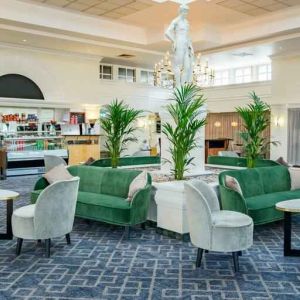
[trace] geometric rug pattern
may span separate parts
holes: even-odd
[[[195,268],[196,250],[190,243],[174,239],[158,234],[154,228],[141,229],[137,227],[132,230],[130,241],[123,238],[123,228],[96,222],[88,223],[84,220],[76,219],[71,237],[73,244],[67,245],[64,238],[53,239],[50,259],[46,258],[44,246],[33,241],[24,241],[21,256],[15,257],[15,240],[11,241],[0,240],[0,299],[104,299],[108,300],[159,299],[206,299],[210,300],[221,299],[243,299],[264,300],[268,299],[289,300],[300,299],[300,258],[283,256],[282,246],[283,241],[282,222],[255,227],[254,236],[254,245],[240,257],[240,273],[234,274],[231,254],[221,253],[206,253],[201,268]],[[21,192],[21,199],[15,202],[16,207],[29,203],[29,195],[37,176],[9,178],[5,181],[0,181],[0,188],[7,188]],[[293,217],[293,247],[300,247],[300,217]],[[0,229],[4,230],[5,220],[5,203],[1,203],[0,211],[1,219]]]

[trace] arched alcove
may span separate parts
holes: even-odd
[[[18,98],[29,99],[44,100],[44,96],[37,84],[30,79],[26,77],[19,74],[7,74],[0,77],[0,97],[5,98]]]

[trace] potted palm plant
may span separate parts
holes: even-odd
[[[118,101],[118,98],[110,104],[105,106],[105,116],[100,118],[100,124],[102,128],[106,134],[106,140],[105,145],[110,155],[111,159],[111,166],[116,169],[119,164],[119,160],[121,153],[125,150],[128,143],[137,141],[134,135],[135,128],[134,124],[138,117],[141,115],[142,111],[131,108],[126,104],[122,101]]]
[[[203,132],[201,130],[206,123],[206,119],[202,117],[205,101],[200,88],[192,84],[187,84],[174,89],[172,101],[167,107],[167,111],[171,117],[170,122],[163,123],[162,127],[162,131],[169,141],[169,150],[171,155],[170,162],[172,165],[171,173],[172,172],[176,181],[153,183],[155,190],[155,194],[154,198],[157,208],[157,215],[156,219],[158,227],[174,232],[184,238],[185,235],[189,232],[187,215],[186,198],[184,188],[184,178],[185,172],[190,170],[193,163],[193,158],[192,151],[201,145],[204,140],[199,138]],[[198,155],[201,155],[200,150]]]
[[[197,134],[202,127],[206,124],[206,119],[200,117],[205,101],[200,88],[193,84],[187,84],[175,89],[173,94],[172,101],[167,107],[167,111],[171,116],[173,124],[167,122],[162,125],[162,131],[166,136],[170,143],[170,147],[169,150],[171,154],[173,167],[172,170],[175,180],[183,180],[185,171],[187,171],[189,166],[195,157],[190,157],[190,153],[197,145]]]
[[[247,159],[247,168],[254,168],[256,160],[263,155],[266,149],[269,142],[268,138],[264,137],[263,133],[267,128],[270,124],[270,106],[264,102],[257,96],[255,92],[250,93],[250,95],[252,102],[245,107],[237,107],[236,110],[242,119],[243,123],[244,131],[240,132],[241,139],[243,140],[245,154]]]

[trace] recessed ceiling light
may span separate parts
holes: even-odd
[[[118,55],[118,57],[125,58],[131,58],[135,57],[135,55],[129,54],[122,54]]]
[[[245,52],[241,52],[239,53],[232,53],[233,56],[242,57],[251,56],[254,54]]]
[[[24,42],[24,43],[28,41],[25,39],[23,39],[22,42]]]

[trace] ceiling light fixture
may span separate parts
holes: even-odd
[[[171,89],[175,87],[176,83],[174,77],[171,59],[169,51],[164,55],[164,58],[159,62],[155,64],[154,69],[154,85],[160,87],[167,88]],[[199,53],[196,58],[194,62],[193,69],[193,83],[199,86],[209,86],[213,84],[215,76],[215,70],[211,67],[209,67],[208,61],[201,63],[201,54]]]
[[[23,39],[22,42],[24,42],[24,43],[28,41],[25,39]]]

